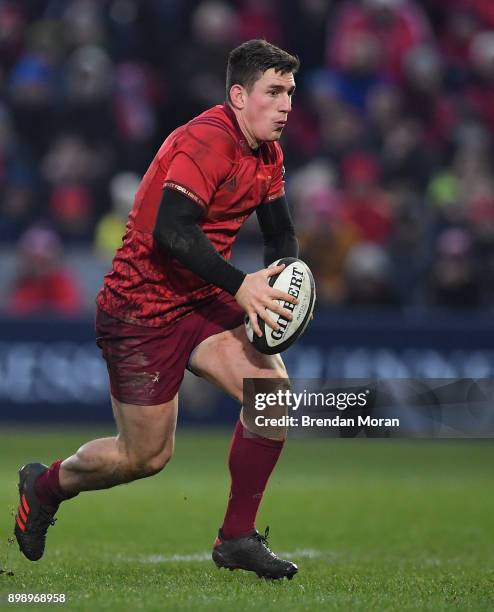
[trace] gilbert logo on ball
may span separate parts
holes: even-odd
[[[300,302],[296,305],[279,300],[281,306],[292,313],[293,317],[291,322],[283,316],[273,312],[268,309],[267,313],[279,326],[280,330],[272,330],[263,320],[258,317],[258,321],[263,335],[259,337],[255,335],[248,316],[245,319],[245,326],[248,339],[257,350],[265,354],[275,354],[283,351],[293,344],[306,328],[310,320],[315,305],[315,286],[313,276],[308,266],[298,258],[282,258],[273,263],[268,267],[285,264],[284,271],[269,278],[269,285],[297,298]]]

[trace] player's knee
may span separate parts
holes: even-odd
[[[170,451],[166,450],[161,453],[154,456],[148,458],[144,466],[144,470],[147,476],[151,476],[158,473],[163,470],[168,463],[171,459],[174,454]]]
[[[259,367],[255,374],[252,378],[257,380],[261,379],[265,381],[266,388],[275,393],[279,390],[285,390],[290,389],[290,384],[287,371],[280,359],[280,363],[276,363],[273,367]],[[245,400],[243,378],[242,381],[235,391],[235,399],[244,405]],[[257,388],[256,384],[253,388]]]
[[[172,457],[174,449],[166,448],[160,452],[138,456],[129,456],[128,467],[132,480],[148,477],[156,474],[163,470]]]
[[[282,363],[278,365],[272,370],[271,371],[271,377],[277,379],[281,379],[285,382],[288,378],[288,374],[286,369],[283,363]]]
[[[279,356],[275,354],[273,363],[268,367],[260,367],[256,376],[256,378],[267,379],[279,379],[283,387],[288,379],[288,374],[285,366],[283,362]]]

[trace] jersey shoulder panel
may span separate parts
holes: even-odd
[[[184,128],[183,135],[210,149],[214,154],[221,155],[233,161],[236,158],[238,150],[238,140],[236,137],[235,131],[225,113],[215,107],[190,121]]]

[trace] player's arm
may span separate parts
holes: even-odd
[[[273,329],[280,328],[266,312],[267,308],[291,320],[292,314],[280,306],[276,299],[296,303],[296,299],[284,292],[269,287],[268,282],[269,277],[282,271],[284,266],[279,266],[247,275],[222,258],[197,223],[203,215],[203,210],[194,202],[177,190],[165,188],[158,212],[153,235],[158,245],[185,266],[205,281],[220,287],[235,297],[238,302],[250,317],[255,331],[260,336],[262,334],[257,322],[258,315]]]
[[[283,257],[299,257],[299,247],[285,195],[279,198],[271,202],[263,202],[256,210],[258,220],[263,237],[264,243],[264,261],[266,267],[274,261]]]
[[[202,279],[223,289],[234,296],[247,275],[225,260],[216,250],[211,242],[199,226],[198,222],[203,215],[203,209],[185,195],[174,189],[165,188],[158,212],[153,235],[158,245],[169,253],[181,263]]]

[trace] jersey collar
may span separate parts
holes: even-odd
[[[225,102],[222,107],[225,113],[230,120],[234,128],[237,133],[239,140],[239,144],[243,153],[247,155],[251,155],[255,157],[259,156],[261,148],[262,148],[264,143],[261,142],[257,150],[255,150],[250,147],[240,127],[236,116],[229,104]]]

